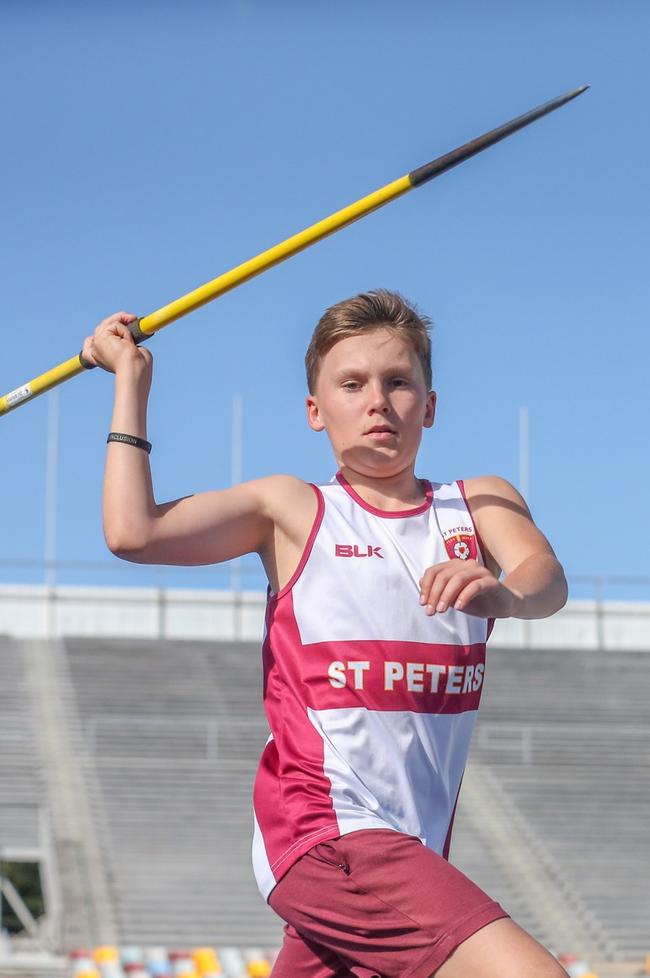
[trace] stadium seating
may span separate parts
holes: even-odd
[[[29,672],[25,665],[25,645],[0,635],[0,862],[32,864],[34,876],[40,880],[40,893],[32,905],[36,918],[29,922],[30,935],[35,942],[47,947],[57,931],[56,890],[51,849],[52,842],[48,800],[37,736],[37,718],[29,682]],[[22,892],[15,892],[26,910]],[[42,915],[36,906],[46,910]],[[2,939],[2,930],[0,926],[0,943]]]
[[[561,650],[515,653],[489,648],[484,700],[470,757],[488,771],[501,791],[510,799],[561,874],[560,882],[593,938],[592,946],[582,952],[591,957],[642,960],[649,944],[650,894],[647,875],[639,872],[639,863],[650,851],[650,754],[648,748],[650,656],[646,653]]]
[[[103,796],[100,815],[111,838],[106,850],[119,899],[122,939],[162,944],[174,920],[177,936],[189,945],[206,937],[246,947],[253,940],[270,947],[280,940],[279,926],[257,897],[250,869],[251,784],[268,728],[260,706],[261,672],[257,645],[228,643],[67,640],[67,656],[78,705]],[[552,650],[521,653],[490,648],[483,701],[469,763],[505,793],[531,833],[541,840],[541,848],[592,944],[581,952],[598,958],[646,954],[647,897],[635,871],[642,836],[647,830],[642,798],[649,796],[643,749],[643,725],[650,711],[637,671],[650,669],[650,655],[639,653]],[[451,859],[505,906],[520,923],[551,949],[558,942],[526,891],[526,881],[508,878],[502,857],[467,829],[472,822],[461,790]],[[170,879],[186,910],[166,909],[178,902],[157,894]],[[204,867],[206,879],[196,877],[196,865]]]
[[[559,954],[558,959],[565,969],[570,978],[598,978],[598,975],[591,970],[588,964],[577,955],[572,953]]]
[[[45,795],[33,725],[33,708],[23,662],[23,646],[18,642],[0,635],[0,747],[0,849],[8,859],[7,850],[36,849],[39,845],[39,811],[44,807]]]
[[[282,926],[257,894],[250,866],[252,781],[268,729],[262,709],[260,650],[257,644],[70,638],[58,649],[59,676],[52,695],[59,695],[70,731],[70,749],[81,776],[110,892],[114,929],[111,938],[95,933],[96,942],[118,939],[120,960],[80,958],[75,965],[115,978],[145,966],[146,974],[159,978],[190,966],[187,956],[172,960],[169,941],[184,949],[216,947],[221,974],[231,977],[268,974],[269,953],[243,953],[242,948],[279,948]],[[602,978],[609,978],[606,962],[642,963],[648,952],[649,887],[639,864],[650,849],[648,745],[650,653],[547,650],[520,652],[490,647],[483,698],[456,816],[450,859],[511,912],[511,916],[558,956],[575,949],[576,959]],[[0,639],[3,672],[13,678],[0,685],[0,747],[0,777],[11,786],[11,803],[47,805],[35,742],[38,735],[21,660],[27,646]],[[538,894],[555,891],[569,930],[561,928]],[[13,818],[12,833],[29,832],[29,818]],[[9,819],[0,794],[0,818]],[[130,944],[141,958],[128,960]],[[536,880],[521,867],[533,867]]]
[[[74,951],[68,956],[67,978],[269,978],[275,956],[260,950],[204,947],[186,951],[149,948],[102,946],[91,951],[81,950]],[[558,955],[558,959],[567,972],[569,978],[601,978],[579,955],[569,952]]]
[[[239,946],[277,946],[281,939],[281,924],[259,896],[252,874],[250,852],[252,833],[252,780],[268,730],[261,707],[260,647],[184,642],[67,640],[67,660],[81,726],[86,734],[84,750],[93,763],[99,795],[92,800],[115,893],[120,940],[140,945],[165,945],[171,933],[185,947],[211,942]]]
[[[200,947],[189,951],[150,948],[99,946],[92,951],[77,950],[70,953],[68,960],[68,978],[269,978],[272,968],[275,954],[256,949],[249,949]]]

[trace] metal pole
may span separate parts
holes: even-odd
[[[166,608],[167,608],[164,577],[164,570],[161,566],[158,570],[157,601],[157,621],[158,639],[163,640],[166,636],[166,629],[167,619]]]
[[[529,418],[529,410],[527,405],[519,407],[519,489],[523,497],[528,501],[530,490],[530,458],[529,449],[530,445]]]
[[[243,431],[243,408],[242,395],[239,393],[234,393],[232,400],[231,435],[231,485],[237,485],[242,481],[243,457],[243,447],[242,443]]]
[[[56,570],[57,536],[59,433],[59,391],[52,391],[48,403],[47,427],[45,507],[45,543],[44,547],[45,579],[47,590],[47,633],[50,638],[56,634]]]
[[[519,492],[529,504],[530,484],[530,443],[529,420],[529,410],[527,404],[519,407]],[[523,619],[522,624],[523,645],[528,651],[532,646],[532,634],[533,626],[531,620]]]
[[[242,482],[243,474],[243,404],[241,393],[235,393],[232,399],[231,434],[231,485],[235,486]],[[233,628],[235,640],[239,641],[242,637],[242,595],[241,591],[242,575],[242,569],[241,556],[231,561],[231,588],[233,603]]]
[[[604,580],[602,576],[597,576],[594,581],[595,601],[596,644],[598,651],[604,651],[606,646],[605,627],[604,590]]]

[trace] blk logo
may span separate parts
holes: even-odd
[[[367,545],[366,549],[361,548],[357,545],[347,545],[335,544],[335,555],[338,557],[354,557],[358,558],[375,557],[384,559],[380,546]]]

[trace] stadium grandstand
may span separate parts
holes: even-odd
[[[252,592],[14,586],[0,586],[0,978],[126,978],[194,978],[268,976],[281,941],[281,923],[259,897],[251,871],[252,782],[268,729],[261,705],[260,643],[263,594]],[[572,602],[550,622],[499,622],[489,646],[486,683],[456,817],[450,860],[506,908],[512,917],[559,958],[572,978],[619,978],[650,973],[650,831],[649,724],[650,637],[647,603]]]

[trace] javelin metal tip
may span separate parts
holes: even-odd
[[[435,160],[410,172],[408,176],[412,186],[418,186],[459,164],[533,122],[563,106],[586,90],[590,85],[584,85],[576,89],[559,96],[492,130]]]
[[[568,92],[549,103],[558,107],[567,103],[580,95],[590,88],[590,84],[585,84],[575,89]]]

